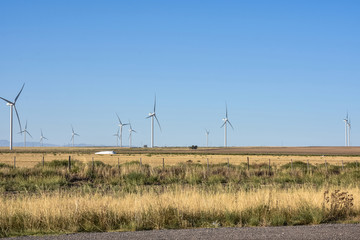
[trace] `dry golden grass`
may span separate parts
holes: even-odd
[[[309,159],[309,163],[314,164],[323,164],[326,160],[328,164],[337,165],[341,165],[343,160],[344,163],[351,162],[360,161],[360,157],[354,156],[309,156],[261,155],[213,155],[177,154],[127,154],[105,155],[96,155],[92,153],[30,153],[26,152],[8,153],[0,152],[0,163],[6,163],[12,165],[14,161],[14,157],[16,157],[16,167],[32,167],[41,162],[44,155],[45,161],[62,160],[66,160],[70,155],[73,159],[85,162],[91,162],[92,159],[112,165],[116,165],[119,161],[120,164],[125,162],[138,161],[141,159],[143,164],[148,164],[152,166],[159,166],[163,164],[163,158],[166,165],[175,165],[179,163],[184,163],[190,160],[195,163],[199,163],[206,164],[208,159],[210,164],[227,163],[228,160],[232,165],[236,165],[247,162],[248,156],[251,164],[256,163],[266,163],[270,160],[272,164],[282,165],[290,162],[291,160],[307,162]]]
[[[135,230],[142,226],[148,221],[152,228],[161,229],[166,225],[166,209],[173,209],[178,220],[181,224],[180,228],[186,228],[192,226],[185,216],[202,216],[204,224],[209,224],[209,219],[203,216],[223,216],[227,213],[239,214],[252,208],[254,209],[260,206],[266,206],[266,211],[279,210],[287,211],[287,214],[298,213],[304,205],[314,209],[321,209],[324,202],[324,188],[319,189],[307,188],[274,189],[268,188],[246,191],[225,191],[220,185],[218,190],[211,192],[195,187],[191,188],[179,187],[163,188],[161,192],[154,190],[140,194],[98,193],[92,194],[70,193],[58,193],[35,195],[24,195],[12,197],[0,197],[0,223],[2,234],[6,234],[4,227],[13,228],[18,227],[17,231],[28,231],[41,229],[42,232],[74,231],[85,230],[94,230],[94,226],[99,228],[98,230],[109,230],[114,228],[120,230]],[[354,205],[354,212],[360,212],[360,188],[355,188],[343,189],[353,194],[355,200]],[[323,219],[315,214],[311,219],[312,224],[320,223]],[[262,216],[260,225],[270,225],[275,223],[266,223],[266,216]],[[111,225],[115,222],[121,222],[125,225]]]

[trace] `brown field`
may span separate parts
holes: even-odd
[[[3,147],[0,150],[0,163],[13,164],[16,156],[16,167],[31,167],[41,162],[44,155],[44,161],[61,160],[68,159],[69,155],[73,159],[88,162],[94,160],[113,165],[133,161],[137,161],[141,160],[143,164],[148,164],[154,166],[158,166],[162,165],[164,159],[166,165],[173,165],[191,160],[192,162],[205,164],[208,158],[210,164],[224,163],[228,162],[235,165],[247,162],[248,156],[251,163],[268,163],[270,159],[271,164],[285,164],[291,161],[308,161],[312,164],[321,164],[325,162],[335,165],[341,165],[342,163],[360,161],[360,147],[240,147],[218,148],[198,148],[196,151],[188,148],[156,148],[152,149],[146,148],[137,148],[95,147],[77,147],[73,148],[59,147],[54,148],[44,147],[28,148],[16,147],[12,153],[7,148]],[[114,155],[96,155],[93,153],[103,150],[113,150],[118,153]]]

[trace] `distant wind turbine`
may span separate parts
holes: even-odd
[[[206,134],[206,145],[208,148],[208,139],[210,131],[209,131],[206,129],[205,128]]]
[[[224,122],[222,126],[220,127],[224,127],[224,147],[227,147],[227,123],[229,123],[229,125],[230,125],[232,129],[234,129],[231,123],[228,118],[228,114],[227,105],[226,106],[226,117],[222,119]]]
[[[154,105],[153,111],[152,113],[150,112],[148,117],[146,118],[151,118],[151,148],[155,147],[154,146],[154,119],[155,117],[161,132],[161,127],[157,117],[156,114],[156,96],[155,94]]]
[[[25,83],[24,83],[21,89],[13,102],[10,101],[4,98],[0,97],[0,99],[5,100],[3,101],[7,102],[7,105],[10,106],[10,150],[12,150],[13,146],[13,109],[15,109],[15,110],[19,124],[20,128],[20,133],[22,130],[21,125],[18,113],[15,104],[16,106],[16,101],[17,101],[24,87]]]
[[[43,141],[44,139],[48,140],[43,134],[42,130],[41,129],[41,133],[40,140],[41,146],[43,146]]]
[[[345,119],[344,118],[345,128],[345,146],[348,146],[348,112]]]
[[[24,134],[24,147],[26,147],[26,136],[27,134],[32,138],[31,134],[28,132],[27,127],[27,120],[26,123],[24,130],[23,129],[20,133],[19,131],[19,134]]]
[[[116,134],[112,135],[115,136],[116,136],[116,141],[117,139],[116,143],[117,141],[116,145],[118,147],[119,146],[118,142],[120,137],[119,133],[119,129],[118,129]]]
[[[122,123],[117,113],[116,114],[118,119],[119,125],[118,124],[120,132],[119,136],[120,142],[120,147],[122,147],[122,130],[123,126],[129,125],[129,123]]]
[[[351,122],[349,117],[348,121],[347,125],[348,123],[348,146],[352,145],[350,143],[350,138],[351,126]]]
[[[71,139],[72,143],[72,147],[74,147],[74,140],[75,136],[81,136],[79,134],[75,133],[74,128],[73,130],[73,125],[72,127],[72,135]]]
[[[137,132],[133,129],[132,128],[130,121],[129,122],[129,127],[130,125],[129,132],[129,148],[133,147],[132,146],[132,132],[136,132],[135,133]]]

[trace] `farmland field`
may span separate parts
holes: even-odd
[[[359,157],[357,153],[360,148],[341,148],[310,147],[306,148],[202,148],[194,150],[187,148],[124,149],[110,148],[17,148],[12,152],[5,148],[0,148],[0,236],[96,231],[127,231],[157,229],[212,227],[272,226],[299,225],[344,222],[358,223],[360,219],[360,190],[359,186],[360,174]],[[94,155],[99,150],[114,150],[119,154],[111,155]]]

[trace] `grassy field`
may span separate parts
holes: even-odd
[[[99,149],[73,149],[67,153],[64,149],[36,149],[21,149],[14,153],[0,150],[0,237],[33,234],[44,234],[89,231],[127,231],[153,229],[234,226],[271,226],[360,221],[360,166],[357,162],[358,157],[345,154],[340,156],[269,154],[252,155],[199,153],[184,149],[182,153],[174,153],[150,150],[142,153],[125,153],[109,156],[98,156],[93,153]],[[6,159],[16,156],[18,167],[14,168],[12,161],[4,163]],[[71,168],[68,168],[68,155],[72,155]],[[41,160],[44,154],[44,166]],[[163,167],[163,157],[166,163]],[[247,156],[250,160],[248,166]]]

